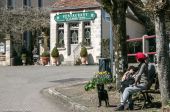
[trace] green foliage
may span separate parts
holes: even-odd
[[[80,56],[83,57],[87,57],[88,54],[87,51],[86,47],[82,47],[80,52]]]
[[[59,57],[59,53],[57,47],[54,47],[51,53],[51,56],[54,57]]]
[[[49,27],[49,21],[50,23],[49,14],[49,9],[45,8],[39,8],[27,7],[25,11],[25,8],[16,8],[12,10],[10,10],[7,8],[0,8],[0,15],[2,15],[4,16],[1,16],[0,23],[1,23],[0,32],[7,33],[14,32],[21,33],[25,31],[31,31],[36,29],[47,28]]]
[[[84,87],[85,91],[88,91],[92,89],[95,89],[97,84],[108,84],[112,82],[113,80],[111,75],[110,72],[105,71],[103,72],[99,72],[95,74],[97,75],[93,75],[95,76],[87,83],[86,83]]]
[[[42,57],[50,57],[50,53],[46,51],[44,51],[41,56]]]

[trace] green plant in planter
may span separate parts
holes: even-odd
[[[84,88],[87,92],[88,91],[92,89],[95,89],[97,84],[109,84],[113,81],[112,76],[110,73],[111,72],[105,71],[101,72],[97,72],[94,76],[89,82],[85,84]]]
[[[82,47],[80,52],[80,56],[83,57],[87,57],[88,54],[87,51],[86,47]]]
[[[50,57],[50,53],[48,51],[44,51],[41,55],[41,57]]]
[[[59,57],[59,53],[57,47],[54,47],[51,53],[51,56],[54,57]]]

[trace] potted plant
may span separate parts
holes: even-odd
[[[54,47],[52,50],[51,54],[52,60],[52,64],[59,65],[59,53],[57,47]]]
[[[44,51],[41,55],[42,66],[43,65],[47,65],[49,61],[50,53],[48,51]]]
[[[26,65],[27,55],[26,53],[22,53],[21,56],[22,61],[23,65]]]
[[[87,64],[87,57],[88,55],[86,47],[82,47],[80,52],[81,60],[82,64]]]

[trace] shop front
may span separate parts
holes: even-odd
[[[101,54],[101,39],[102,35],[101,26],[101,9],[92,9],[94,10],[88,9],[84,9],[80,10],[64,12],[52,12],[51,15],[51,30],[50,39],[51,47],[50,45],[51,51],[55,45],[58,47],[60,55],[60,58],[63,63],[66,63],[75,64],[75,62],[79,57],[80,59],[80,52],[81,46],[85,46],[87,48],[88,52],[88,62],[89,64],[93,64],[97,63],[97,61],[96,57],[100,56]]]

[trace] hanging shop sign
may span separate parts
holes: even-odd
[[[83,12],[69,13],[56,14],[56,16],[54,18],[56,22],[62,22],[71,21],[75,21],[90,20],[94,20],[97,16],[97,14],[93,11],[89,11],[87,12]]]

